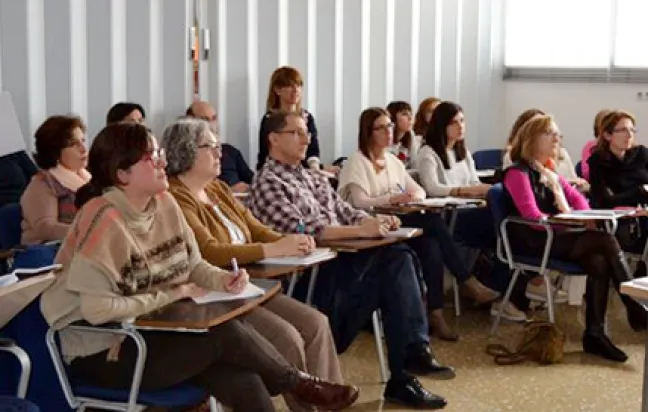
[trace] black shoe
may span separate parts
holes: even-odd
[[[445,399],[426,390],[416,378],[408,375],[406,378],[397,380],[391,379],[387,382],[384,393],[384,399],[391,402],[407,406],[408,407],[420,409],[441,409],[445,407],[447,403]]]
[[[597,335],[584,334],[582,342],[584,352],[591,354],[600,356],[606,359],[617,362],[625,362],[628,357],[624,352],[613,344],[605,334]]]
[[[626,307],[628,323],[634,331],[643,331],[647,329],[648,325],[648,315],[645,308],[635,300],[629,297],[625,297],[623,300]]]
[[[456,377],[454,368],[447,366],[441,365],[437,359],[433,355],[427,343],[416,344],[409,347],[405,362],[405,369],[410,373],[421,376],[427,376],[438,379],[452,379]]]

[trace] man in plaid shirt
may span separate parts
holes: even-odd
[[[454,377],[454,369],[439,364],[429,348],[428,325],[417,275],[417,262],[414,253],[402,243],[351,253],[343,253],[336,259],[321,266],[312,302],[329,317],[338,352],[346,350],[357,334],[369,322],[372,312],[379,309],[382,314],[391,376],[385,389],[385,399],[418,408],[433,409],[442,408],[447,403],[444,399],[427,391],[411,373],[448,379]],[[260,221],[283,233],[308,233],[319,239],[372,238],[384,236],[386,232],[399,226],[401,221],[391,216],[373,217],[353,207],[339,197],[322,173],[305,169],[301,164],[309,143],[309,136],[305,122],[299,114],[278,112],[270,115],[266,121],[270,131],[268,139],[271,154],[252,182],[248,204],[252,212]]]

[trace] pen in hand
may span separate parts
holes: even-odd
[[[233,272],[235,273],[235,278],[234,276],[233,282],[237,281],[240,276],[240,272],[236,258],[232,258],[231,260],[231,264]]]

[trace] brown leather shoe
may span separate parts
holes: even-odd
[[[300,401],[322,409],[335,411],[345,409],[354,403],[357,399],[359,395],[359,389],[352,385],[337,384],[324,381],[318,378],[299,371],[297,385],[291,390],[291,394]]]

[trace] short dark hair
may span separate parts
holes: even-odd
[[[185,116],[188,117],[195,117],[193,110],[193,104],[186,109]]]
[[[142,106],[136,103],[130,102],[120,102],[113,105],[109,110],[107,114],[106,120],[106,124],[110,124],[120,122],[124,120],[127,116],[135,110],[137,110],[141,113],[143,118],[147,118],[145,112]]]
[[[433,113],[431,120],[423,140],[423,144],[428,145],[435,151],[441,160],[445,169],[449,170],[450,166],[447,154],[447,146],[448,140],[446,131],[448,127],[458,113],[463,113],[462,107],[456,103],[445,101],[438,105]],[[464,141],[457,141],[454,146],[454,151],[457,162],[465,160],[467,153]]]
[[[77,191],[75,199],[76,208],[80,208],[91,199],[101,195],[105,189],[119,184],[118,171],[128,169],[142,159],[144,155],[148,152],[151,139],[149,129],[143,125],[131,122],[122,122],[106,125],[94,139],[89,153],[87,169],[92,176],[91,180]]]
[[[55,167],[60,159],[62,150],[70,146],[70,143],[73,138],[73,132],[75,128],[79,128],[85,133],[86,127],[81,118],[71,115],[54,115],[46,119],[39,127],[35,133],[35,150],[34,157],[37,164],[41,169],[47,169]]]

